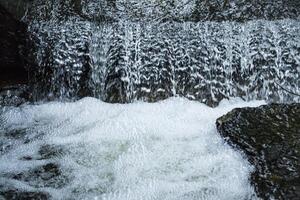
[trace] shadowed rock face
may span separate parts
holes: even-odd
[[[0,5],[0,47],[1,45],[0,52],[0,64],[1,62],[0,71],[0,88],[6,85],[13,84],[23,83],[27,81],[27,75],[26,71],[24,67],[25,66],[25,62],[23,58],[24,51],[24,47],[26,44],[26,25],[16,20]]]
[[[0,0],[0,5],[4,7],[11,15],[13,17],[17,20],[20,20],[25,14],[27,10],[27,9],[32,1],[33,0]]]
[[[29,69],[35,66],[35,60],[30,56],[34,51],[33,45],[30,39],[30,35],[27,29],[27,24],[18,19],[16,13],[11,13],[3,6],[0,0],[0,67],[0,105],[19,105],[23,103],[28,100],[27,85],[28,81]]]
[[[259,195],[264,199],[300,199],[300,104],[281,105],[279,104],[272,104],[255,108],[249,108],[235,109],[226,115],[217,120],[217,128],[221,135],[226,138],[231,145],[243,151],[247,156],[250,163],[254,165],[256,169],[252,176],[252,181]]]

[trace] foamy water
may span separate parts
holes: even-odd
[[[246,102],[236,99],[222,102],[217,108],[210,108],[203,104],[180,98],[173,98],[156,103],[146,103],[138,102],[124,105],[116,104],[108,104],[92,98],[86,98],[74,103],[50,103],[39,105],[28,105],[17,108],[2,108],[0,131],[0,144],[2,148],[0,156],[0,185],[7,187],[18,188],[25,191],[45,192],[50,193],[53,199],[88,199],[121,200],[205,200],[212,199],[225,200],[256,199],[254,191],[249,182],[249,178],[252,168],[240,153],[229,147],[218,134],[215,125],[216,119],[236,107],[257,106],[265,103],[260,101]],[[47,165],[59,167],[55,176],[50,176],[46,169],[42,172],[35,170]]]

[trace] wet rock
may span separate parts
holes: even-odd
[[[26,42],[26,25],[23,23],[14,19],[12,15],[3,7],[0,4],[0,47],[1,45],[0,52],[0,64],[1,62],[0,71],[0,88],[9,85],[13,85],[27,82],[27,73],[25,69],[26,62],[24,58]]]
[[[18,84],[16,85],[8,86],[1,88],[1,85],[0,88],[0,106],[18,106],[24,103],[28,100],[30,95],[29,96],[28,86],[24,84]]]
[[[2,5],[7,10],[8,10],[15,19],[19,20],[25,15],[28,8],[29,7],[32,0],[0,0],[0,5]]]
[[[43,132],[36,132],[36,134],[29,134],[28,129],[26,128],[21,128],[21,129],[3,130],[4,131],[2,135],[3,136],[1,139],[5,140],[7,139],[12,141],[19,142],[26,144],[30,143],[34,141],[39,140],[43,137],[45,133]]]
[[[298,18],[300,11],[300,3],[296,0],[236,0],[196,0],[192,1],[188,0],[164,0],[163,3],[159,0],[154,1],[144,0],[133,0],[129,1],[123,0],[104,0],[100,1],[94,0],[69,0],[69,8],[72,8],[75,13],[86,19],[116,21],[120,19],[127,19],[135,21],[146,20],[152,20],[154,19],[162,22],[169,21],[237,21],[241,22],[258,19],[274,20],[286,18]]]
[[[68,179],[62,172],[60,168],[61,167],[54,163],[50,163],[43,166],[41,166],[27,172],[23,172],[18,174],[12,175],[11,179],[12,178],[18,180],[23,181],[34,187],[39,188],[47,187],[56,188],[60,188],[64,186],[68,183]]]
[[[83,19],[91,21],[117,21],[121,19],[128,19],[133,21],[150,20],[158,20],[162,22],[169,21],[237,21],[241,22],[259,19],[274,20],[286,18],[296,19],[300,13],[300,3],[296,0],[210,0],[196,0],[192,1],[186,0],[164,0],[164,4],[159,0],[154,1],[142,0],[133,0],[129,1],[123,0],[52,0],[0,0],[0,4],[6,7],[15,17],[19,19],[25,15],[32,19],[40,18],[48,20],[53,17],[63,20],[71,16],[77,16]]]
[[[50,199],[50,195],[46,193],[38,192],[29,192],[23,191],[16,189],[12,189],[2,190],[0,185],[0,199],[15,200],[45,200]]]
[[[216,21],[224,21],[228,20],[233,21],[244,22],[250,20],[263,19],[270,20],[274,20],[286,18],[297,18],[300,12],[299,1],[293,0],[276,0],[272,1],[266,0],[207,0],[196,0],[195,8],[190,18],[195,21],[203,21],[207,20]]]
[[[41,146],[40,150],[39,151],[40,159],[49,159],[53,158],[58,157],[64,154],[64,151],[62,146],[52,145],[47,145],[49,144]]]
[[[16,129],[18,130],[13,130],[9,132],[7,132],[3,135],[6,135],[4,136],[10,139],[24,139],[24,138],[26,135],[26,129]]]
[[[300,199],[300,104],[273,104],[262,106],[258,108],[249,108],[235,109],[226,115],[218,119],[216,124],[219,132],[231,145],[245,153],[250,163],[255,166],[255,171],[252,175],[251,180],[256,189],[257,193],[264,199]]]

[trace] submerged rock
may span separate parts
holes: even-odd
[[[300,104],[273,104],[262,106],[258,108],[247,108],[235,109],[226,115],[217,120],[217,128],[221,135],[226,138],[231,145],[243,151],[246,155],[250,163],[255,166],[256,170],[252,175],[251,180],[254,185],[259,196],[265,199],[300,199]]]
[[[40,192],[31,192],[21,191],[17,189],[3,190],[1,190],[1,185],[0,188],[0,198],[8,199],[13,200],[43,200],[50,199],[50,197],[48,194]]]
[[[49,163],[43,166],[40,166],[32,170],[24,172],[18,174],[14,174],[9,178],[12,178],[16,180],[24,182],[29,185],[35,188],[42,188],[47,187],[56,188],[60,188],[64,186],[68,183],[68,179],[62,172],[60,168],[61,167],[54,163]]]
[[[17,84],[17,85],[2,87],[2,89],[0,85],[0,107],[3,106],[18,106],[27,102],[29,98],[28,87],[26,84]]]

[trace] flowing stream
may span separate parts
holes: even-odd
[[[271,102],[300,102],[300,26],[296,1],[267,1],[261,4],[248,1],[233,1],[223,5],[221,0],[212,0],[209,10],[206,1],[172,1],[164,6],[161,1],[137,0],[128,1],[122,0],[111,1],[105,0],[42,0],[33,2],[23,19],[27,22],[32,43],[32,66],[28,66],[30,99],[34,103],[26,103],[18,107],[0,106],[0,198],[11,193],[29,192],[33,195],[44,195],[42,199],[156,200],[248,200],[257,198],[249,180],[253,169],[241,153],[229,147],[218,134],[215,125],[216,119],[237,107],[256,106]],[[216,9],[216,14],[212,15],[211,8]]]
[[[181,98],[172,98],[156,103],[149,103],[137,102],[125,105],[117,104],[109,104],[93,98],[86,98],[74,103],[62,103],[56,102],[39,105],[27,105],[16,108],[4,108],[0,116],[0,154],[0,187],[24,191],[49,193],[53,199],[88,199],[119,200],[198,200],[257,199],[249,181],[250,173],[253,169],[239,153],[228,146],[219,135],[215,127],[215,120],[235,107],[256,106],[264,103],[257,101],[247,103],[239,99],[222,101],[217,108],[212,108],[200,103]]]

